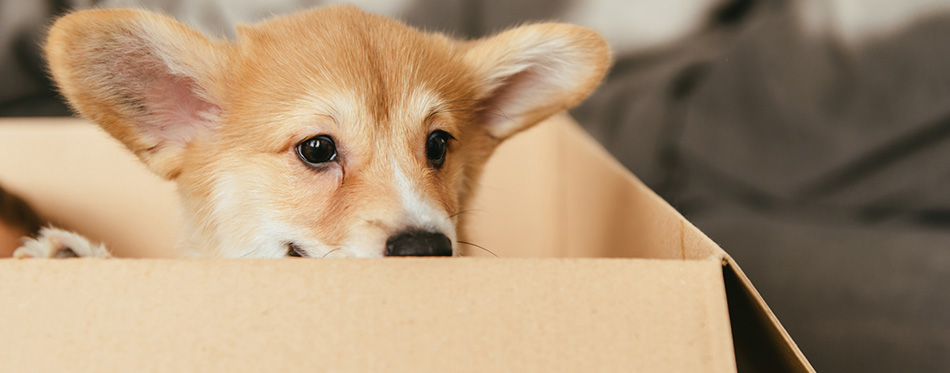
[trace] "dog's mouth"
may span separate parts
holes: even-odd
[[[293,242],[287,242],[287,257],[310,257],[307,253]]]
[[[286,244],[287,251],[285,257],[291,257],[314,258],[325,258],[334,253],[344,248],[338,247],[334,249],[328,251],[321,256],[316,256],[304,249],[294,242],[288,241]]]

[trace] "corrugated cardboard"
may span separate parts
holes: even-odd
[[[448,259],[306,260],[179,260],[157,259],[91,260],[0,260],[0,370],[5,371],[286,371],[724,371],[812,371],[809,364],[733,260],[622,167],[567,117],[558,117],[504,143],[488,166],[474,209],[465,213],[471,224],[468,239],[502,258]],[[149,174],[130,154],[87,122],[60,119],[0,120],[0,183],[19,193],[55,222],[106,242],[120,255],[131,257],[170,257],[178,224],[174,186]],[[493,255],[475,248],[473,256]]]

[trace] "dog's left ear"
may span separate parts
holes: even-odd
[[[500,140],[504,139],[578,103],[589,95],[604,76],[609,66],[610,54],[607,43],[598,33],[582,27],[564,24],[535,24],[512,29],[488,38],[474,41],[464,57],[480,79],[479,96],[481,110],[479,119],[490,135]]]

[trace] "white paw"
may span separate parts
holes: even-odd
[[[49,227],[41,229],[39,236],[35,239],[27,238],[23,240],[23,245],[14,252],[13,256],[16,258],[61,258],[90,257],[107,258],[112,257],[111,253],[101,244],[94,245],[87,239],[75,233],[55,228]]]

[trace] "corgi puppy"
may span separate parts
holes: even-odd
[[[92,10],[75,12],[59,19],[51,29],[45,48],[52,76],[71,106],[124,144],[158,175],[176,182],[186,222],[179,242],[194,256],[233,257],[360,257],[457,255],[464,211],[487,159],[502,141],[549,117],[579,103],[598,85],[609,65],[609,49],[603,38],[593,31],[573,25],[546,23],[522,26],[482,39],[465,41],[418,30],[393,19],[365,13],[351,6],[334,6],[274,18],[249,26],[238,26],[236,41],[211,39],[167,17],[139,10]],[[83,245],[67,232],[49,231],[38,241],[26,242],[18,256],[109,256],[101,247],[76,248]]]

